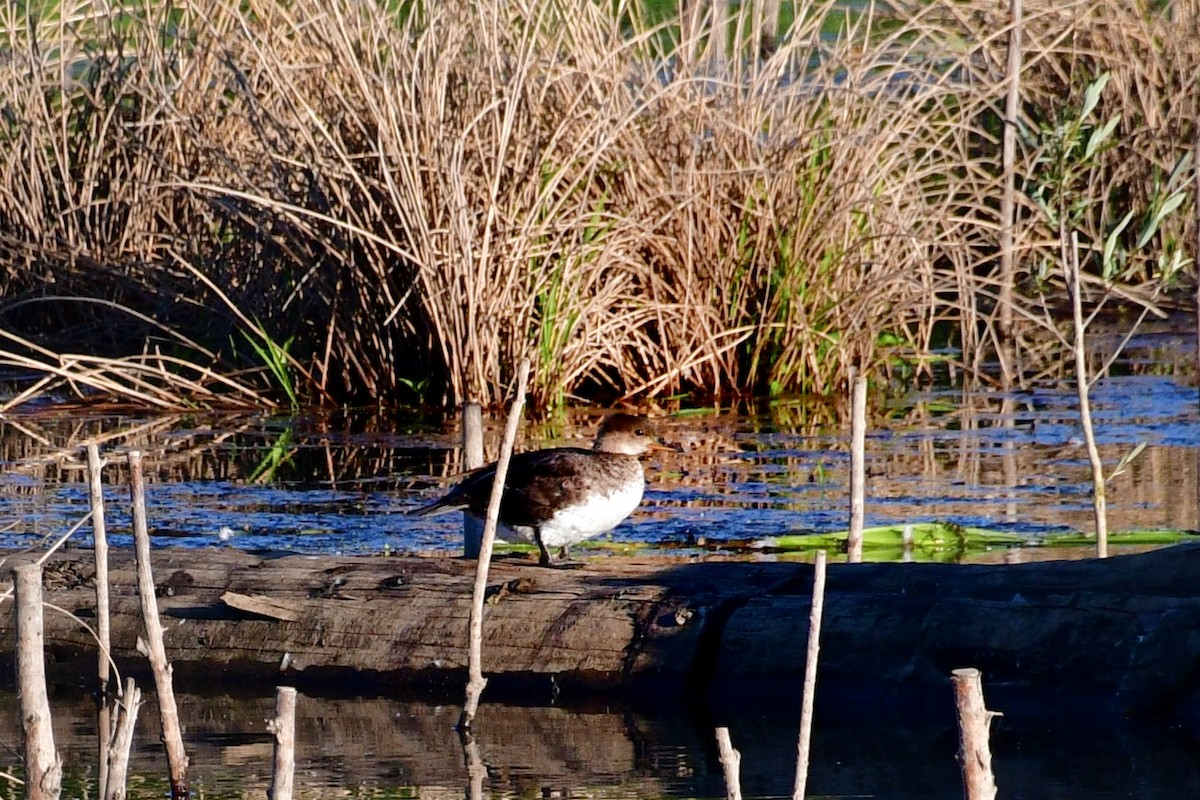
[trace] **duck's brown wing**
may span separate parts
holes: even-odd
[[[585,488],[580,478],[581,467],[594,455],[591,451],[575,448],[556,448],[515,454],[510,462],[500,518],[513,525],[537,525],[551,517],[564,501],[576,496]],[[479,516],[485,515],[495,477],[496,464],[492,463],[470,473],[443,497],[434,502],[411,511],[412,515],[425,516],[458,509],[467,509]]]
[[[595,454],[591,451],[574,448],[557,448],[521,454],[513,458],[507,478],[501,517],[511,525],[537,526],[550,519],[559,509],[580,499],[588,488],[585,465],[591,464]]]

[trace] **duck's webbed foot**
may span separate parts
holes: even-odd
[[[535,533],[534,540],[539,549],[539,566],[550,568],[575,569],[583,567],[583,562],[567,561],[568,550],[567,546],[560,546],[557,559],[552,557],[542,540],[540,533]]]

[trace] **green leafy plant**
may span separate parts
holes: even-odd
[[[243,330],[242,334],[273,379],[275,384],[286,396],[292,409],[297,410],[300,405],[289,352],[294,337],[288,338],[282,345],[275,342],[266,332],[261,322],[254,320],[257,327],[254,331]]]
[[[249,476],[250,483],[269,483],[274,480],[279,470],[288,460],[292,451],[292,442],[294,434],[292,428],[286,427],[281,431],[280,435],[273,440],[261,459]]]
[[[1026,143],[1038,151],[1036,177],[1029,182],[1029,195],[1058,235],[1063,261],[1068,258],[1066,247],[1072,231],[1081,234],[1096,227],[1093,219],[1095,207],[1106,198],[1097,192],[1096,172],[1101,169],[1100,155],[1119,144],[1113,137],[1123,116],[1116,112],[1104,120],[1096,119],[1096,113],[1112,75],[1104,71],[1085,87],[1083,100],[1078,108],[1067,106],[1059,110],[1054,120],[1043,124],[1034,132],[1026,131]],[[1141,214],[1136,237],[1127,232],[1139,214],[1132,208],[1087,246],[1096,273],[1109,285],[1130,278],[1135,257],[1149,245],[1168,217],[1179,209],[1188,197],[1189,188],[1186,184],[1191,158],[1190,152],[1179,158],[1165,184],[1156,178],[1149,207]],[[1157,274],[1163,282],[1173,281],[1178,272],[1190,263],[1175,242],[1156,258]],[[1044,264],[1040,277],[1047,277]]]

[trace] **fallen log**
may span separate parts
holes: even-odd
[[[877,692],[922,684],[947,694],[946,676],[957,667],[977,666],[991,688],[1026,687],[1091,693],[1123,711],[1145,711],[1196,692],[1200,668],[1200,545],[1189,544],[1102,560],[1040,562],[1014,565],[828,564],[821,650],[821,681],[843,681]],[[548,570],[521,559],[498,558],[491,569],[483,648],[485,673],[502,683],[596,690],[724,692],[732,688],[801,686],[813,571],[809,564],[748,561],[690,562],[612,557],[596,559],[582,570]],[[176,672],[191,678],[251,677],[273,684],[290,682],[316,693],[326,681],[344,691],[358,680],[391,686],[431,681],[461,686],[466,677],[466,634],[474,564],[450,557],[321,557],[170,548],[152,552],[166,649]],[[141,625],[132,552],[111,551],[112,645],[119,664],[140,661],[135,644]],[[93,614],[90,553],[74,550],[55,554],[46,565],[46,601],[86,619]],[[46,616],[45,649],[60,670],[94,664],[95,643],[90,634],[63,614]],[[0,650],[9,664],[15,641],[11,614],[0,615]],[[9,565],[33,558],[9,553]]]

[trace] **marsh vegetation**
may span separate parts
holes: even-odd
[[[1014,380],[1032,380],[1063,368],[1060,245],[1068,227],[1081,241],[1086,306],[1110,297],[1131,308],[1167,309],[1192,282],[1196,230],[1191,153],[1200,111],[1200,10],[1186,2],[1026,1],[1016,173],[1015,275],[999,275],[1001,144],[1009,21],[1007,5],[990,1],[865,3],[685,4],[662,12],[636,2],[448,3],[86,2],[7,3],[0,13],[0,363],[19,382],[4,407],[44,396],[114,397],[162,407],[344,403],[501,403],[520,357],[532,358],[531,401],[546,407],[580,396],[606,400],[674,395],[825,393],[844,383],[851,366],[908,385],[941,362],[969,380],[990,380],[982,364],[1011,341]],[[1015,320],[1011,335],[997,324],[1003,309]]]

